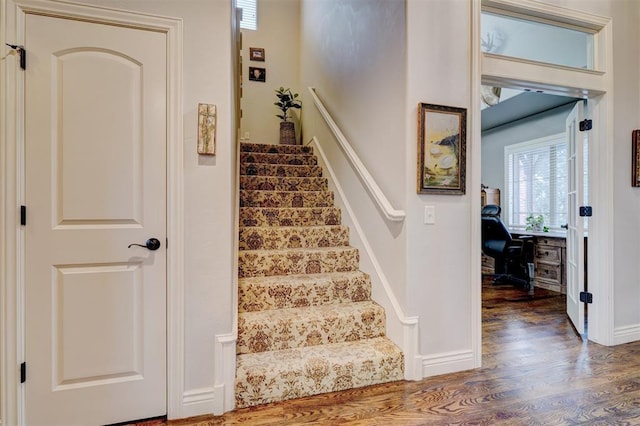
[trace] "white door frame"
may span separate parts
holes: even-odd
[[[589,290],[593,295],[594,302],[589,308],[589,340],[605,345],[614,345],[613,296],[613,210],[612,191],[607,190],[613,186],[613,146],[609,141],[613,141],[613,93],[612,24],[611,19],[529,0],[473,0],[471,6],[472,35],[471,78],[471,114],[470,133],[475,141],[481,141],[481,128],[480,85],[485,84],[538,89],[552,93],[589,98],[593,106],[591,113],[594,123],[589,155],[589,199],[595,215],[589,219],[589,247],[588,254]],[[566,67],[552,66],[519,59],[512,59],[480,52],[480,16],[483,5],[589,29],[595,32],[597,41],[595,56],[599,71],[580,71],[580,78],[576,79],[576,72]],[[472,341],[475,365],[481,366],[481,340],[481,254],[480,203],[471,202],[471,250],[470,269],[478,272],[472,275],[471,290],[473,305]],[[470,146],[470,200],[479,200],[481,187],[481,150],[479,142]]]
[[[25,423],[25,407],[24,388],[20,383],[19,365],[24,359],[24,259],[25,251],[24,230],[20,224],[20,207],[25,201],[24,172],[25,167],[24,148],[24,74],[15,55],[11,54],[5,43],[24,45],[26,14],[38,14],[127,26],[166,33],[167,43],[167,233],[169,244],[167,252],[167,408],[169,418],[181,418],[184,411],[184,353],[183,212],[182,90],[182,20],[126,11],[46,0],[0,0],[0,9],[4,23],[0,38],[3,59],[0,63],[0,157],[2,171],[0,189],[0,237],[0,340],[0,420],[3,425],[21,425]],[[29,63],[27,50],[27,68]]]

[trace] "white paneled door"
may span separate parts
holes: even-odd
[[[27,370],[25,386],[26,424],[33,425],[79,425],[106,424],[166,414],[166,212],[167,42],[165,33],[131,27],[28,13],[25,18],[25,47],[28,53],[25,80],[25,187],[27,215],[25,231],[25,355]],[[155,251],[142,246],[153,237],[161,243]]]
[[[566,243],[567,247],[566,252],[567,256],[566,263],[567,289],[566,299],[567,305],[567,313],[577,332],[582,335],[584,331],[585,314],[584,303],[580,301],[580,293],[584,291],[584,219],[579,216],[579,210],[584,201],[583,162],[584,144],[588,144],[588,132],[581,132],[578,125],[584,118],[584,109],[583,103],[578,101],[566,120],[568,173],[567,204],[567,219],[568,223]]]

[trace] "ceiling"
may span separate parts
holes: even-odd
[[[488,130],[502,125],[511,122],[561,106],[571,103],[575,103],[578,99],[574,98],[526,91],[509,98],[493,106],[483,109],[481,114],[481,127],[482,131]]]

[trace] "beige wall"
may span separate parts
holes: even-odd
[[[386,221],[359,179],[337,145],[331,141],[325,125],[315,120],[318,114],[306,89],[310,86],[315,87],[319,96],[358,155],[395,209],[404,209],[405,183],[403,177],[405,162],[404,132],[405,54],[405,35],[404,31],[405,9],[404,1],[381,1],[332,0],[326,1],[304,0],[302,4],[301,79],[304,92],[303,120],[305,141],[314,136],[320,137],[323,145],[359,221],[401,305],[405,306],[405,237],[403,224]]]
[[[469,195],[470,182],[467,178],[467,195],[446,196],[442,195],[416,195],[417,155],[417,105],[421,102],[465,108],[470,108],[471,97],[470,93],[471,65],[470,61],[471,13],[470,2],[441,0],[407,0],[407,29],[408,51],[405,114],[407,124],[405,169],[407,217],[407,290],[410,313],[420,317],[420,351],[423,356],[459,352],[470,362],[472,321],[471,276],[480,271],[470,271],[471,205],[473,201]],[[434,205],[436,220],[434,225],[424,225],[423,220],[424,205]],[[467,137],[467,145],[479,143]],[[472,364],[464,364],[460,366],[470,368]],[[467,177],[472,171],[467,167]]]
[[[242,51],[243,65],[243,91],[242,106],[243,114],[241,122],[240,137],[244,139],[248,135],[251,142],[276,144],[279,140],[279,119],[275,115],[281,112],[272,104],[277,101],[275,90],[280,87],[290,88],[295,93],[300,93],[302,89],[299,82],[300,59],[299,55],[300,33],[300,2],[296,0],[258,0],[258,30],[242,30],[243,47]],[[249,81],[249,67],[266,68],[266,83]],[[249,47],[265,48],[265,62],[250,61]],[[300,127],[299,122],[300,110],[290,110],[295,116],[291,119],[295,122],[299,141]]]

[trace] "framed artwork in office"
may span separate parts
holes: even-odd
[[[466,109],[462,108],[420,103],[418,107],[417,192],[421,194],[436,194],[461,195],[465,193],[466,155]]]

